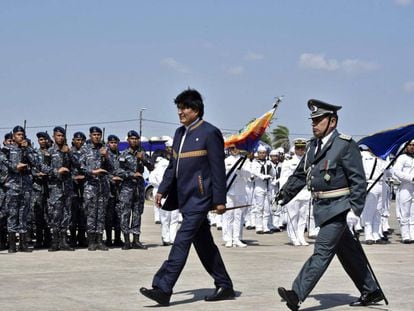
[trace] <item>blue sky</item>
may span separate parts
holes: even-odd
[[[313,97],[341,106],[339,130],[356,138],[398,125],[413,122],[414,84],[414,0],[266,1],[179,1],[97,1],[44,1],[2,1],[0,8],[0,134],[27,120],[29,138],[42,129],[50,132],[54,126],[68,124],[68,137],[75,131],[82,130],[87,133],[91,123],[105,128],[106,134],[115,134],[123,138],[129,129],[139,129],[139,111],[143,107],[143,136],[173,135],[178,122],[173,99],[180,92],[188,87],[196,88],[203,94],[205,102],[205,119],[227,132],[240,129],[249,121],[271,108],[275,96],[285,95],[272,127],[280,124],[290,128],[291,137],[310,137],[311,132],[306,101]],[[133,120],[128,122],[104,123],[104,121]]]

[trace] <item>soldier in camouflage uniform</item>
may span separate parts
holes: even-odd
[[[80,160],[81,168],[86,177],[84,193],[84,202],[87,215],[88,250],[109,250],[102,242],[105,221],[105,213],[108,202],[109,194],[109,184],[108,173],[113,172],[113,164],[107,150],[103,145],[101,141],[102,137],[102,130],[98,127],[94,126],[90,128],[90,143],[83,146]]]
[[[73,174],[73,187],[74,195],[72,199],[72,202],[70,230],[71,237],[70,242],[72,247],[87,247],[87,241],[85,236],[86,232],[86,217],[85,210],[83,205],[83,201],[84,187],[85,177],[80,168],[74,167],[72,172]],[[77,162],[80,162],[81,153],[81,149],[85,142],[86,138],[85,134],[82,132],[75,132],[73,136],[72,142],[71,153],[75,157]]]
[[[131,248],[140,249],[148,248],[140,242],[139,238],[141,231],[141,216],[143,212],[145,197],[144,193],[145,189],[144,180],[142,175],[144,172],[144,165],[149,170],[153,170],[153,165],[143,149],[140,145],[140,136],[136,131],[132,130],[127,133],[128,139],[129,147],[121,153],[118,159],[116,175],[123,179],[119,201],[117,208],[120,212],[121,216],[121,229],[123,233],[125,242],[122,249],[126,250]],[[132,245],[130,242],[130,233],[134,234]],[[130,224],[131,213],[132,214],[131,227]]]
[[[27,219],[30,206],[30,200],[32,189],[31,173],[30,169],[38,165],[34,151],[26,140],[24,127],[16,126],[13,130],[13,137],[14,143],[10,145],[9,164],[10,162],[9,177],[5,185],[8,189],[6,195],[6,201],[8,213],[7,223],[7,227],[9,235],[9,253],[16,253],[16,233],[19,233],[20,239],[19,246],[19,250],[25,252],[31,252],[26,242],[26,238],[28,227]]]
[[[106,236],[106,245],[109,247],[113,246],[118,247],[123,246],[120,236],[121,229],[120,228],[120,216],[117,211],[116,206],[118,200],[122,178],[109,174],[110,182],[110,194],[106,214],[105,226]],[[113,163],[115,164],[119,155],[119,151],[118,146],[120,139],[115,135],[109,135],[107,140],[108,148],[109,155]],[[114,241],[112,244],[112,232],[113,228],[115,234]]]
[[[64,128],[58,126],[53,129],[53,137],[55,144],[49,150],[51,161],[49,175],[49,190],[50,194],[48,200],[48,221],[52,235],[52,242],[49,251],[65,250],[66,252],[75,250],[67,244],[67,231],[69,227],[71,216],[71,202],[73,194],[73,186],[71,168],[79,165],[66,143],[66,132]]]
[[[33,181],[33,189],[31,197],[31,208],[34,212],[35,229],[36,239],[35,248],[38,249],[45,247],[49,247],[50,241],[50,231],[47,222],[47,200],[49,192],[48,187],[48,181],[47,174],[40,172],[36,167],[32,169]],[[50,146],[50,136],[45,132],[38,132],[36,135],[38,139],[39,149],[35,150],[35,154],[39,163],[42,163],[48,166],[50,165],[50,154],[48,150]]]
[[[8,160],[5,154],[0,150],[0,251],[7,248],[7,240],[6,217],[6,206],[5,202],[7,187],[6,189],[5,185],[8,175],[8,166],[9,168]]]

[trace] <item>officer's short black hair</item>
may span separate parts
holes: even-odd
[[[197,90],[188,88],[190,89],[188,89],[182,92],[175,98],[174,102],[178,108],[190,108],[194,110],[198,111],[198,115],[201,119],[202,118],[204,114],[204,107],[203,100],[201,95]]]

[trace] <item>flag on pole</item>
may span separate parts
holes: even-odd
[[[385,159],[391,154],[396,154],[401,145],[413,139],[414,139],[414,123],[412,123],[407,125],[403,125],[395,128],[382,131],[366,137],[357,142],[359,146],[364,145],[370,148],[373,153],[380,158]]]
[[[225,148],[231,145],[235,145],[238,149],[247,151],[251,152],[256,146],[258,144],[261,137],[270,123],[277,107],[275,107],[268,111],[260,117],[252,121],[248,124],[237,134],[232,135],[225,140]]]

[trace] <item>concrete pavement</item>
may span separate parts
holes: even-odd
[[[147,205],[143,216],[142,241],[150,248],[146,250],[128,250],[112,249],[107,252],[98,251],[92,252],[82,249],[71,252],[57,252],[51,253],[46,250],[25,253],[9,254],[5,251],[0,251],[0,310],[89,310],[153,310],[156,304],[139,294],[138,289],[142,286],[150,286],[153,275],[167,257],[170,247],[160,246],[160,226],[153,223],[152,206]],[[169,310],[203,310],[208,311],[229,310],[288,310],[275,292],[278,286],[289,287],[306,259],[311,255],[313,249],[312,244],[307,247],[294,247],[287,244],[287,237],[285,233],[278,233],[270,235],[257,235],[252,231],[244,231],[244,239],[248,244],[248,248],[226,248],[222,245],[221,232],[211,228],[219,247],[229,273],[232,277],[237,295],[236,300],[219,302],[204,302],[204,296],[211,293],[214,287],[211,277],[206,273],[193,249],[182,274],[175,287]],[[359,296],[358,292],[336,259],[335,259],[310,296],[302,305],[301,310],[398,310],[405,311],[414,310],[414,244],[404,245],[400,243],[397,229],[389,245],[364,245],[365,251],[391,305],[385,306],[383,302],[375,306],[360,308],[350,308],[347,304]],[[396,229],[395,219],[392,224]]]

